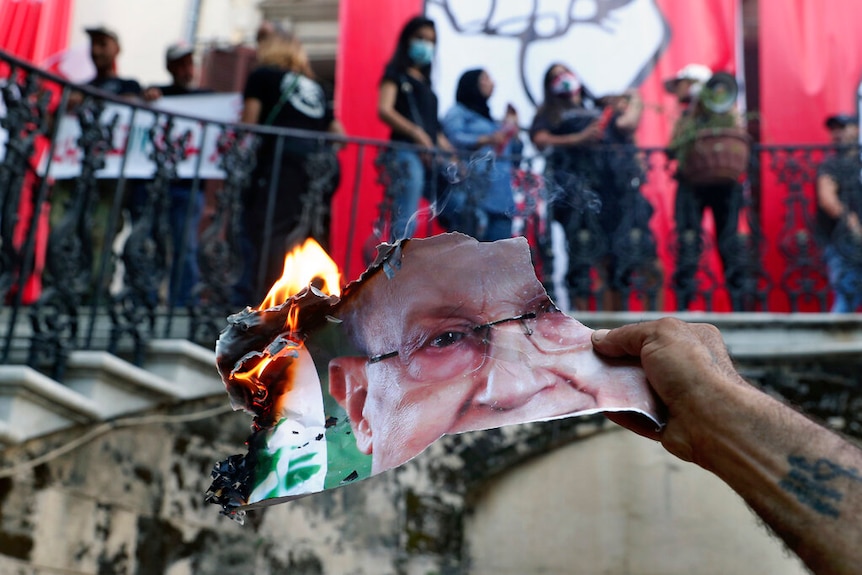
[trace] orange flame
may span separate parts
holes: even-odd
[[[286,255],[282,277],[274,283],[258,310],[263,311],[281,305],[312,284],[321,292],[330,296],[340,296],[340,275],[336,264],[316,241],[308,239],[305,243]],[[245,387],[253,394],[253,403],[262,410],[257,414],[265,419],[270,415],[279,411],[277,403],[292,388],[291,364],[304,342],[290,338],[289,343],[270,356],[270,350],[264,351],[259,362],[246,371],[233,371],[230,378]],[[298,329],[299,309],[298,305],[292,305],[287,311],[285,326],[291,333]],[[268,371],[271,365],[274,370],[273,374]]]
[[[246,372],[235,372],[232,374],[232,378],[256,385],[266,367],[271,361],[268,357]]]
[[[322,281],[323,286],[314,285],[328,295],[340,296],[340,275],[336,264],[319,244],[314,239],[308,238],[305,243],[286,255],[282,276],[273,285],[258,309],[263,310],[280,305],[307,287],[314,280]]]

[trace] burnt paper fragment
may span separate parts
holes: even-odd
[[[599,412],[626,412],[642,418],[653,429],[661,424],[659,409],[639,366],[598,357],[589,341],[592,330],[558,310],[535,275],[527,242],[522,237],[487,243],[457,233],[380,245],[376,261],[338,297],[309,288],[270,309],[246,310],[232,316],[217,345],[218,366],[233,406],[253,414],[254,441],[249,442],[249,457],[242,468],[247,486],[210,489],[231,495],[228,510],[245,509],[289,500],[365,478],[405,463],[444,435]]]

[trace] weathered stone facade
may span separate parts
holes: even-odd
[[[75,428],[9,448],[2,455],[0,469],[18,465],[11,473],[0,470],[0,574],[31,575],[89,574],[117,575],[225,573],[235,575],[383,575],[568,573],[644,575],[658,573],[801,573],[805,572],[760,526],[741,501],[720,482],[699,468],[675,460],[655,444],[621,430],[599,418],[575,418],[444,438],[410,463],[374,478],[336,490],[249,513],[244,526],[219,514],[217,506],[202,503],[214,462],[240,450],[249,432],[250,417],[228,411],[224,394],[163,408],[112,424]],[[772,391],[784,393],[852,434],[858,434],[860,395],[858,359],[822,358],[813,361],[748,363],[744,369]],[[23,463],[80,440],[82,445],[30,468]]]

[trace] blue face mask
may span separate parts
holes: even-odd
[[[410,43],[408,52],[408,56],[414,64],[421,67],[429,65],[433,61],[435,45],[430,41],[419,39],[413,39]]]

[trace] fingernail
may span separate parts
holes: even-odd
[[[597,343],[603,340],[607,334],[611,330],[605,329],[600,329],[592,332],[592,341]]]

